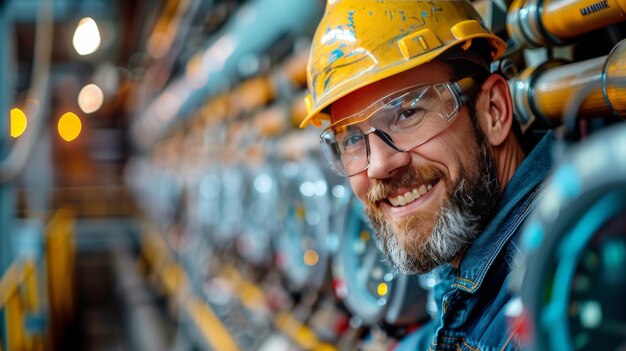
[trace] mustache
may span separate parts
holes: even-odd
[[[440,179],[444,179],[445,175],[443,171],[433,166],[424,166],[420,167],[412,167],[396,173],[392,177],[384,179],[371,179],[371,185],[366,195],[366,198],[369,203],[373,205],[380,201],[385,199],[392,195],[397,188],[404,187],[413,187],[419,184],[427,184]]]

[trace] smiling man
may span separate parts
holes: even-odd
[[[514,118],[508,83],[501,75],[489,72],[490,63],[501,55],[505,48],[504,42],[488,31],[470,3],[462,0],[435,1],[330,0],[314,38],[307,72],[309,92],[306,102],[309,114],[302,124],[326,125],[320,137],[320,147],[335,170],[349,179],[354,193],[362,201],[377,234],[378,243],[389,261],[402,272],[412,274],[434,271],[440,280],[433,292],[441,313],[432,322],[403,343],[402,347],[418,349],[483,350],[516,349],[516,345],[504,312],[511,297],[507,284],[517,250],[517,235],[551,166],[550,153],[552,137],[549,133],[539,141],[521,134]]]

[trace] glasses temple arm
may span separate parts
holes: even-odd
[[[452,82],[452,86],[460,101],[462,106],[463,105],[468,102],[471,97],[475,94],[479,87],[474,77],[470,76],[468,77],[462,78],[456,81]]]

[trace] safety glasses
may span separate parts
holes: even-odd
[[[446,129],[455,119],[461,106],[466,102],[469,95],[476,85],[473,78],[469,77],[457,81],[431,85],[415,86],[395,92],[375,102],[360,112],[337,121],[325,129],[320,136],[320,145],[325,156],[338,173],[345,176],[352,176],[368,168],[370,152],[369,135],[375,134],[396,151],[405,152],[428,141]]]

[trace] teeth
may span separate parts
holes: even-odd
[[[422,184],[419,188],[420,193],[421,195],[425,194],[427,190],[425,185]]]
[[[394,198],[389,198],[389,200],[392,205],[392,206],[396,207],[399,206],[399,202]]]
[[[398,196],[397,199],[400,205],[403,206],[407,204],[406,200],[404,196]]]
[[[404,195],[400,195],[392,198],[393,197],[387,198],[393,207],[403,206],[412,202],[418,199],[428,191],[433,188],[431,184],[425,185],[423,184],[409,192],[405,193]]]
[[[408,192],[404,194],[404,199],[405,197],[406,203],[408,203],[413,202],[415,199],[412,194],[411,192]]]

